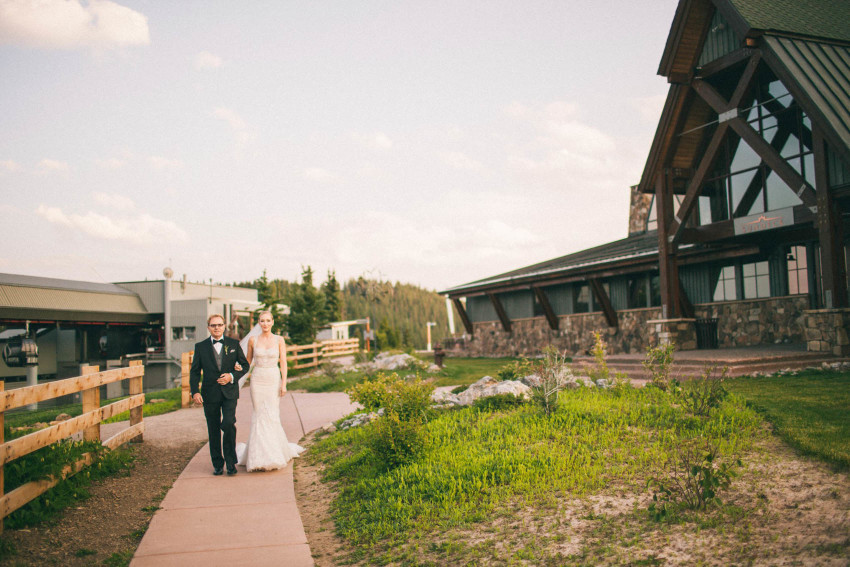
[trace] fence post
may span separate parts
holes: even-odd
[[[129,383],[129,393],[131,396],[143,393],[143,385],[144,371],[141,376],[130,378]],[[131,427],[143,421],[143,405],[141,406],[130,409],[130,425]],[[143,442],[143,434],[140,434],[129,441],[133,442]],[[131,361],[129,366],[143,366],[143,361],[139,360],[140,361]]]
[[[313,366],[318,368],[319,364],[319,344],[314,342],[312,346],[313,346]]]
[[[181,358],[181,408],[188,408],[191,404],[190,379],[190,373],[193,355],[193,351],[182,353]]]
[[[83,390],[81,394],[82,404],[82,412],[85,413],[100,409],[100,387],[97,386],[86,390]],[[100,421],[97,424],[83,430],[83,439],[86,441],[100,441]],[[81,367],[81,375],[85,375],[99,372],[99,366],[89,365],[85,365]]]

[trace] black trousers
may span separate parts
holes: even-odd
[[[219,468],[225,465],[232,467],[236,465],[237,458],[235,449],[236,443],[236,415],[237,399],[228,399],[222,397],[218,402],[210,402],[204,401],[203,405],[208,429],[210,453],[213,466]]]

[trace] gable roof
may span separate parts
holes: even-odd
[[[846,0],[727,0],[749,26],[752,30],[760,30],[766,33],[784,33],[850,42],[850,3]]]

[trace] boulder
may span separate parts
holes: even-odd
[[[510,394],[520,397],[527,398],[530,394],[531,388],[525,384],[519,381],[496,381],[492,377],[486,376],[473,384],[466,390],[460,393],[457,397],[460,404],[465,406],[472,405],[476,399],[503,394]]]

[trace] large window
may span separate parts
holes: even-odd
[[[735,276],[735,266],[726,266],[720,269],[713,296],[713,301],[728,301],[737,299]]]
[[[574,288],[573,300],[573,313],[586,313],[591,311],[591,303],[590,290],[588,284],[577,284]]]
[[[748,144],[735,134],[728,134],[710,174],[703,186],[698,206],[700,225],[800,205],[801,201],[796,194],[762,159]],[[781,82],[765,70],[756,81],[753,97],[741,112],[746,121],[775,149],[786,162],[810,184],[814,186],[814,165],[812,146],[811,122]],[[705,141],[709,139],[717,124],[706,127]]]
[[[742,265],[742,270],[744,297],[746,299],[765,298],[770,296],[769,262],[765,261],[761,261]]]
[[[172,327],[172,340],[195,340],[195,326],[189,327]]]
[[[809,290],[808,281],[806,248],[803,246],[791,246],[787,254],[788,286],[788,291],[790,295],[801,294],[806,294]]]

